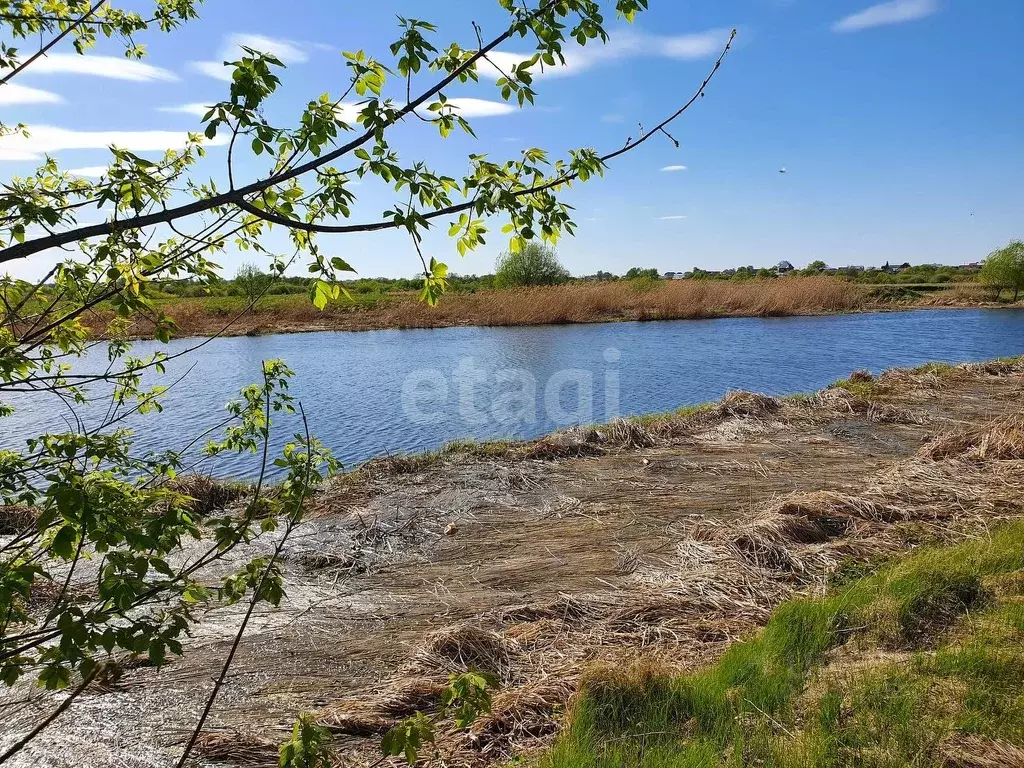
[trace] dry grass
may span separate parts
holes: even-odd
[[[464,624],[441,629],[430,636],[417,657],[417,664],[425,669],[451,673],[459,673],[471,670],[486,671],[506,680],[517,649],[515,642],[494,631],[472,624]]]
[[[987,739],[976,736],[964,736],[947,741],[940,750],[944,759],[944,768],[1024,768],[1024,749],[1004,741]]]
[[[223,510],[226,506],[243,497],[250,491],[247,485],[241,483],[223,482],[203,474],[191,474],[176,477],[168,483],[168,488],[186,498],[186,507],[195,514],[205,516],[217,511]]]
[[[26,530],[35,523],[39,515],[38,510],[28,506],[17,504],[12,505],[0,505],[0,535],[16,535]]]
[[[320,312],[302,296],[262,304],[236,321],[229,332],[235,334],[324,329],[365,330],[388,328],[427,328],[457,326],[520,326],[634,320],[696,319],[729,316],[769,317],[858,311],[869,307],[868,291],[862,286],[828,277],[797,277],[784,279],[737,282],[701,281],[660,281],[652,288],[640,287],[628,281],[571,284],[560,286],[487,291],[448,295],[435,307],[430,307],[412,295],[400,295],[367,307],[337,303]],[[184,335],[206,335],[220,330],[235,312],[225,310],[224,300],[184,299],[167,302],[161,309],[174,319]],[[87,321],[96,334],[101,334],[114,315],[99,311]],[[152,335],[152,322],[140,317],[131,333],[141,337]]]
[[[205,731],[200,733],[193,748],[193,754],[205,761],[230,764],[236,766],[269,766],[278,764],[278,745],[269,739],[248,736],[232,730],[233,731]]]
[[[987,459],[1024,459],[1024,411],[998,419],[990,424],[977,428],[946,433],[937,437],[921,448],[920,455],[934,460],[942,459],[959,458],[974,461],[983,461]]]
[[[722,418],[738,418],[757,417],[762,418],[778,412],[782,406],[778,399],[761,394],[738,391],[727,394],[716,407],[716,414]]]

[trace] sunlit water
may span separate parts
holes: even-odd
[[[816,390],[860,367],[874,371],[932,361],[973,361],[1024,353],[1024,312],[1011,310],[948,310],[771,319],[734,319],[505,328],[461,328],[350,333],[330,332],[217,339],[172,364],[160,382],[169,383],[196,364],[166,397],[164,413],[130,418],[139,450],[176,449],[225,417],[224,403],[245,385],[259,380],[262,359],[283,358],[296,373],[291,393],[304,404],[311,430],[348,465],[389,453],[422,451],[461,438],[533,437],[575,423],[600,422],[617,415],[657,412],[716,399],[733,388],[780,394]],[[0,448],[21,449],[26,437],[69,428],[70,411],[54,397],[0,396],[17,408],[15,415],[0,420]],[[203,466],[221,476],[252,476],[258,468],[254,458],[231,456]],[[302,426],[294,416],[279,421],[273,441],[278,448]],[[196,344],[196,340],[178,340],[169,345],[137,343],[134,354],[144,355],[160,347],[171,353]],[[102,416],[106,408],[91,407],[78,412],[87,426]],[[79,371],[105,365],[105,352],[81,363]]]

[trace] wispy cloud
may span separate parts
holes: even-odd
[[[842,33],[856,32],[871,28],[908,22],[924,18],[933,14],[939,9],[938,0],[893,0],[869,7],[842,19],[833,25],[833,30]]]
[[[201,103],[190,103],[181,105],[157,107],[156,111],[167,113],[176,113],[192,115],[202,117],[209,112],[211,106]]]
[[[20,85],[12,82],[0,86],[0,105],[60,103],[64,100],[57,94],[43,90]]]
[[[568,47],[564,54],[566,62],[553,67],[544,67],[543,74],[539,64],[532,69],[535,74],[552,77],[574,76],[600,65],[635,57],[652,57],[691,60],[705,58],[716,54],[728,39],[730,31],[725,29],[713,29],[698,33],[674,36],[655,35],[627,30],[612,34],[607,44],[601,45],[593,43],[585,47],[577,46]],[[532,53],[499,52],[491,52],[488,56],[491,62],[481,61],[478,66],[479,76],[493,79],[501,77],[513,66],[532,57]]]
[[[226,82],[231,82],[231,69],[227,67],[220,61],[190,61],[187,66],[191,71]]]
[[[662,172],[679,172],[687,170],[687,166],[683,165],[669,165],[662,168],[661,169]]]
[[[488,117],[509,114],[519,110],[515,105],[500,101],[494,101],[468,97],[448,99],[447,104],[453,108],[458,115],[466,118],[475,117]]]
[[[179,131],[149,130],[79,131],[44,125],[30,126],[28,138],[18,134],[0,137],[0,161],[17,161],[38,160],[45,154],[72,149],[105,149],[112,146],[134,151],[163,151],[170,148],[180,148],[187,142],[187,133]],[[226,143],[227,137],[219,136],[206,142],[207,146]]]
[[[68,173],[77,176],[89,178],[97,178],[101,177],[107,173],[108,166],[104,165],[98,166],[89,166],[78,168],[68,170]]]
[[[140,82],[169,81],[178,81],[177,75],[169,70],[147,63],[122,57],[87,54],[83,55],[68,53],[51,53],[35,61],[25,71],[25,75],[71,74]]]
[[[688,218],[684,215],[668,215],[664,216],[656,217],[657,219],[662,221],[677,220],[682,220]]]
[[[614,113],[610,113],[601,116],[600,120],[604,123],[613,124],[619,124],[624,123],[625,119],[623,115]]]
[[[273,55],[286,64],[302,63],[308,60],[308,54],[302,49],[297,41],[269,37],[260,34],[234,33],[227,36],[218,52],[218,60],[191,61],[188,65],[191,70],[222,81],[230,81],[232,69],[223,65],[224,61],[236,60],[243,55],[243,47]]]

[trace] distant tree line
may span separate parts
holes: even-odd
[[[750,265],[718,271],[696,268],[683,274],[669,273],[662,275],[657,268],[631,267],[621,276],[601,270],[592,275],[573,277],[560,262],[555,248],[531,241],[519,250],[506,252],[497,259],[494,274],[470,275],[448,274],[448,291],[463,293],[502,288],[555,285],[570,282],[584,282],[630,280],[641,287],[665,278],[729,281],[788,278],[792,276],[828,275],[864,284],[935,285],[980,281],[998,290],[1012,291],[1015,302],[1024,289],[1024,242],[1015,241],[993,253],[982,263],[958,266],[931,264],[912,265],[906,263],[876,267],[853,266],[833,268],[821,260],[812,261],[806,267],[781,274],[778,269]],[[154,297],[182,298],[240,296],[250,299],[255,295],[284,295],[308,293],[315,279],[301,276],[272,276],[251,264],[242,264],[233,279],[209,282],[165,281],[151,286]],[[404,278],[375,277],[342,281],[349,294],[360,296],[418,291],[422,285],[422,277]]]

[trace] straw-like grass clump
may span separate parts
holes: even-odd
[[[441,629],[432,634],[418,654],[417,661],[422,668],[456,673],[474,670],[487,672],[506,678],[517,650],[513,642],[501,634],[473,624],[464,624]]]
[[[993,423],[977,428],[955,431],[938,436],[923,447],[919,453],[924,457],[937,460],[954,458],[972,461],[983,461],[987,459],[1006,460],[1024,460],[1024,411],[998,419]]]
[[[573,686],[565,680],[550,679],[502,691],[495,695],[492,702],[492,711],[474,725],[473,731],[480,738],[493,738],[498,735],[511,737],[517,741],[544,737],[554,732],[558,726],[556,716],[573,694]]]
[[[233,730],[226,731],[204,731],[199,734],[193,748],[194,754],[205,761],[241,766],[261,766],[276,765],[278,761],[278,745],[270,739],[242,734]]]
[[[38,510],[29,506],[17,504],[0,505],[0,535],[17,535],[30,528],[34,525],[39,515]]]
[[[224,509],[229,505],[245,497],[250,491],[249,486],[243,483],[227,482],[220,481],[207,474],[189,474],[176,477],[168,483],[169,489],[184,497],[186,508],[197,515],[205,516]]]
[[[716,411],[721,418],[764,418],[777,413],[781,410],[783,404],[776,398],[758,393],[738,391],[729,393],[718,403]]]
[[[957,735],[944,740],[940,749],[944,768],[1024,768],[1024,749],[1005,740],[984,738],[976,735]]]

